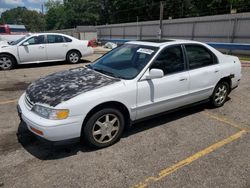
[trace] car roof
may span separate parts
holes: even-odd
[[[188,43],[197,44],[201,44],[201,42],[194,41],[190,40],[174,39],[145,39],[147,40],[142,40],[130,41],[126,43],[129,44],[135,44],[149,46],[159,47],[164,46],[176,44],[183,44]]]
[[[71,38],[72,38],[76,39],[73,37],[65,34],[59,33],[33,33],[29,34],[32,36],[41,35],[59,35]]]

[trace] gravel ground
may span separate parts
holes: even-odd
[[[34,187],[138,187],[148,186],[153,187],[227,187],[250,188],[250,135],[248,131],[250,127],[250,94],[250,68],[244,66],[242,80],[240,86],[230,94],[230,99],[222,108],[211,109],[205,104],[179,111],[136,124],[133,128],[125,132],[120,142],[110,147],[99,150],[93,150],[78,143],[68,143],[52,145],[39,140],[25,128],[25,124],[20,123],[16,110],[16,100],[22,94],[29,83],[38,78],[54,72],[84,65],[97,58],[101,55],[96,54],[76,65],[70,65],[61,62],[55,63],[48,63],[41,65],[32,65],[20,66],[16,69],[9,71],[0,71],[0,187],[17,187],[21,188]],[[242,136],[235,137],[243,130]],[[19,129],[20,135],[15,135]]]

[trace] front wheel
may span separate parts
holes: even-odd
[[[82,136],[85,141],[92,147],[99,148],[103,148],[111,145],[118,141],[120,138],[124,129],[124,123],[125,125],[124,117],[120,111],[116,109],[110,108],[106,108],[97,112],[90,117],[83,129]]]
[[[15,64],[15,60],[12,56],[5,54],[1,54],[0,57],[0,69],[5,70],[9,70],[13,68]]]
[[[219,107],[223,106],[227,99],[229,92],[229,84],[226,82],[222,82],[218,83],[216,87],[215,88],[215,89],[211,98],[211,104],[215,107]]]
[[[79,63],[81,56],[79,52],[75,51],[72,51],[68,52],[67,56],[66,59],[67,57],[67,62],[72,64],[76,64]]]

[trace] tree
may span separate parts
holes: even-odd
[[[66,23],[66,19],[65,6],[58,1],[49,0],[45,5],[47,9],[48,10],[46,16],[45,14],[46,25],[46,29],[49,30],[54,30],[61,29],[65,28]]]
[[[74,27],[78,25],[95,25],[98,21],[99,23],[101,6],[100,0],[65,0],[64,3],[65,8],[67,16],[67,24],[68,26],[72,26]]]
[[[59,29],[76,27],[78,25],[95,25],[99,22],[100,16],[101,4],[99,0],[64,0],[64,3],[60,3],[60,1],[49,0],[45,5],[47,9],[46,19],[47,27],[48,30],[55,29]]]
[[[10,10],[8,10],[2,13],[1,18],[1,20],[5,19],[4,20],[6,24],[21,24],[25,25],[26,29],[31,32],[42,31],[45,29],[45,21],[44,16],[36,11],[32,10],[28,10],[27,8],[23,7],[18,7]]]

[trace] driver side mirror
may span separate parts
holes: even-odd
[[[28,42],[25,42],[21,45],[26,46],[30,45],[29,44]]]
[[[164,74],[163,70],[159,69],[158,69],[152,68],[154,69],[149,70],[149,73],[146,77],[146,79],[152,79],[161,78],[165,75]]]

